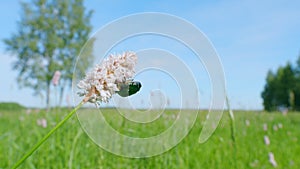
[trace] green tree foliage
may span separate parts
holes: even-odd
[[[85,11],[83,4],[83,0],[34,0],[30,3],[22,3],[21,19],[18,23],[18,31],[9,38],[4,40],[8,51],[10,51],[17,59],[13,64],[13,69],[19,72],[17,81],[21,87],[28,87],[33,88],[35,92],[34,94],[45,94],[47,106],[49,106],[51,80],[55,71],[58,70],[61,72],[61,78],[59,86],[60,90],[60,96],[62,97],[65,87],[71,84],[73,69],[76,57],[79,53],[82,47],[87,40],[91,30],[90,19],[93,11]],[[87,54],[84,56],[89,56],[77,65],[83,72],[92,61],[93,57]]]
[[[297,67],[295,69],[295,75],[296,73],[295,81],[295,85],[294,100],[295,108],[296,110],[300,110],[300,55],[297,61]]]
[[[264,90],[261,95],[262,95],[264,108],[269,111],[275,110],[280,106],[292,109],[297,110],[300,108],[300,99],[299,80],[298,76],[299,76],[295,68],[293,68],[291,64],[287,62],[287,65],[278,69],[276,73],[274,73],[271,71],[268,72],[266,80],[266,84],[264,88]]]

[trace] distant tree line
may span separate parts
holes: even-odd
[[[263,92],[261,94],[263,101],[264,109],[268,111],[272,111],[276,110],[280,108],[287,108],[290,110],[300,110],[300,56],[295,66],[288,62],[285,66],[279,67],[276,72],[274,72],[270,70],[267,75],[266,82]]]

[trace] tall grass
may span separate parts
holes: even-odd
[[[155,157],[139,159],[133,159],[117,156],[103,150],[93,143],[82,130],[76,116],[74,116],[45,142],[36,152],[32,154],[20,168],[32,169],[37,168],[49,169],[52,168],[62,169],[69,168],[93,169],[110,168],[178,168],[233,168],[235,162],[238,169],[249,168],[273,168],[268,159],[268,153],[272,151],[278,164],[278,168],[298,168],[300,165],[300,129],[300,114],[296,113],[289,113],[286,117],[279,113],[249,112],[244,112],[240,111],[235,113],[235,121],[236,129],[235,133],[237,150],[236,155],[236,159],[234,159],[233,144],[231,137],[230,121],[228,116],[224,116],[215,133],[205,144],[198,144],[198,139],[206,113],[201,111],[194,127],[186,138],[177,146],[167,152]],[[58,111],[46,113],[44,110],[33,110],[29,113],[26,109],[16,111],[6,110],[0,110],[0,168],[10,168],[39,140],[48,132],[65,116],[67,111]],[[109,123],[116,129],[125,134],[135,136],[147,136],[160,132],[172,123],[173,110],[167,111],[149,131],[146,126],[139,126],[133,123],[127,122],[122,126],[122,118],[118,115],[114,109],[105,109],[103,112]],[[41,118],[47,118],[47,128],[37,125],[36,121]],[[264,145],[264,135],[268,135],[271,142],[270,146]],[[264,132],[263,127],[264,122],[268,125],[268,130]],[[272,126],[278,126],[279,124],[283,126],[276,131]],[[248,127],[245,123],[246,119],[251,123]]]

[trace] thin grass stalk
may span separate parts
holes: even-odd
[[[85,102],[82,102],[80,103],[61,121],[50,131],[37,143],[18,161],[12,168],[12,169],[16,169],[17,168],[29,157],[46,141],[54,132],[58,129],[69,119],[73,116],[76,112],[84,103]]]
[[[230,102],[229,101],[228,96],[226,96],[226,102],[228,110],[228,114],[230,119],[230,123],[231,137],[233,148],[233,154],[234,164],[234,168],[237,168],[237,152],[236,137],[235,138],[236,132],[235,123],[234,114],[230,106]]]

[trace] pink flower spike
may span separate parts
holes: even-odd
[[[277,162],[275,161],[274,154],[271,152],[269,152],[269,162],[274,166],[272,167],[277,167]]]
[[[48,127],[47,126],[47,120],[43,118],[44,119],[38,119],[37,121],[37,125],[42,126],[44,128]]]
[[[263,126],[263,130],[266,131],[268,130],[268,127],[266,123],[264,123]]]
[[[57,86],[59,82],[61,74],[60,71],[55,71],[54,75],[52,79],[52,84],[55,86]]]
[[[137,55],[133,52],[129,51],[122,54],[115,55],[111,55],[103,60],[101,63],[96,65],[93,70],[87,73],[84,79],[80,81],[77,85],[80,90],[78,93],[79,96],[84,96],[83,102],[99,103],[102,102],[108,102],[111,97],[120,90],[119,86],[126,83],[128,81],[132,80],[135,73],[135,69],[134,68],[137,63]]]
[[[264,141],[266,145],[270,145],[270,141],[269,137],[265,135],[264,137]]]

